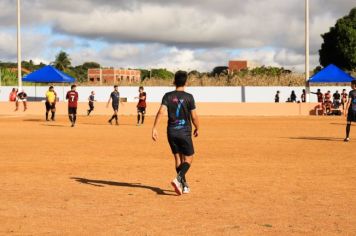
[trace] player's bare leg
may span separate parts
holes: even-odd
[[[139,111],[137,114],[137,126],[141,125],[140,124],[141,117],[141,113]]]
[[[182,154],[174,154],[176,166],[177,176],[177,178],[172,181],[172,184],[176,191],[179,196],[183,193],[189,193],[190,191],[189,187],[186,182],[186,174],[188,171],[191,165],[193,160],[193,156],[186,156]]]
[[[346,127],[346,139],[345,137],[344,142],[349,142],[350,140],[349,136],[351,128],[351,123],[352,122],[348,121]]]
[[[52,121],[55,121],[55,115],[56,109],[52,109],[51,112],[52,113],[51,118]]]
[[[145,116],[145,112],[142,112],[141,115],[141,124],[143,125],[144,124]]]
[[[25,112],[27,109],[27,102],[25,101],[23,102],[24,110]]]
[[[68,114],[70,115],[68,116],[71,123],[71,127],[74,127],[74,119],[72,114]]]
[[[117,113],[118,115],[118,111],[115,110],[113,115],[108,122],[112,125],[112,122],[115,118],[116,124],[116,125],[120,125],[118,123],[118,117]]]
[[[15,111],[18,111],[19,103],[17,100],[15,103]]]

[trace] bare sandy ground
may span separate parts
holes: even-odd
[[[203,117],[200,137],[195,140],[197,156],[187,177],[192,190],[191,194],[177,197],[169,184],[175,174],[172,159],[165,135],[165,124],[161,123],[159,143],[153,143],[149,137],[153,118],[147,118],[147,123],[141,127],[135,127],[135,117],[122,117],[120,127],[106,125],[107,117],[79,117],[77,127],[71,129],[66,117],[62,116],[55,122],[45,122],[36,116],[0,116],[0,235],[355,235],[356,229],[356,141],[345,144],[342,140],[344,136],[344,119],[323,117],[293,118]],[[352,126],[352,137],[356,140],[356,126]]]

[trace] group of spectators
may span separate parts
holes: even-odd
[[[316,108],[316,113],[318,110],[322,110],[324,115],[331,115],[333,112],[333,110],[340,111],[338,112],[341,116],[340,107],[341,106],[342,106],[342,110],[345,110],[345,106],[347,101],[348,94],[344,88],[341,94],[337,91],[333,94],[331,94],[331,91],[327,91],[324,95],[319,88],[317,92],[310,92],[313,94],[317,95],[317,100],[319,104]],[[305,103],[306,101],[306,91],[304,88],[303,91],[301,95],[299,101],[295,91],[292,91],[290,96],[287,100],[286,102],[295,103],[301,103],[299,102]],[[275,96],[275,103],[279,103],[280,101],[280,91],[277,91],[276,95]]]
[[[290,98],[289,96],[286,102],[291,103],[301,103],[299,102],[305,103],[306,101],[306,91],[304,88],[303,91],[300,97],[300,100],[296,100],[298,99],[296,94],[294,90],[291,93]],[[275,96],[275,103],[279,103],[280,101],[280,91],[277,91],[276,95]]]
[[[345,110],[345,106],[347,102],[348,94],[344,88],[341,94],[337,91],[333,94],[331,94],[331,91],[327,91],[324,95],[319,88],[317,92],[313,92],[311,93],[317,95],[317,99],[319,104],[316,108],[316,112],[318,112],[318,110],[322,110],[324,116],[325,115],[330,115],[334,114],[333,111],[337,111],[335,112],[339,115],[341,115],[340,105],[341,106],[343,111]]]

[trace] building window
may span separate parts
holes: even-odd
[[[94,82],[94,78],[90,78],[90,80],[89,78],[90,82]]]

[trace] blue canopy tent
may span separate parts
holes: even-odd
[[[329,65],[322,70],[310,78],[309,81],[311,83],[346,83],[350,82],[355,79],[351,76],[336,66],[332,64]]]
[[[50,65],[49,65],[40,69],[29,74],[22,79],[22,81],[26,82],[41,83],[74,83],[75,79],[74,78],[59,70]],[[35,95],[37,98],[37,93],[35,88]],[[64,86],[63,88],[63,97],[64,95]]]

